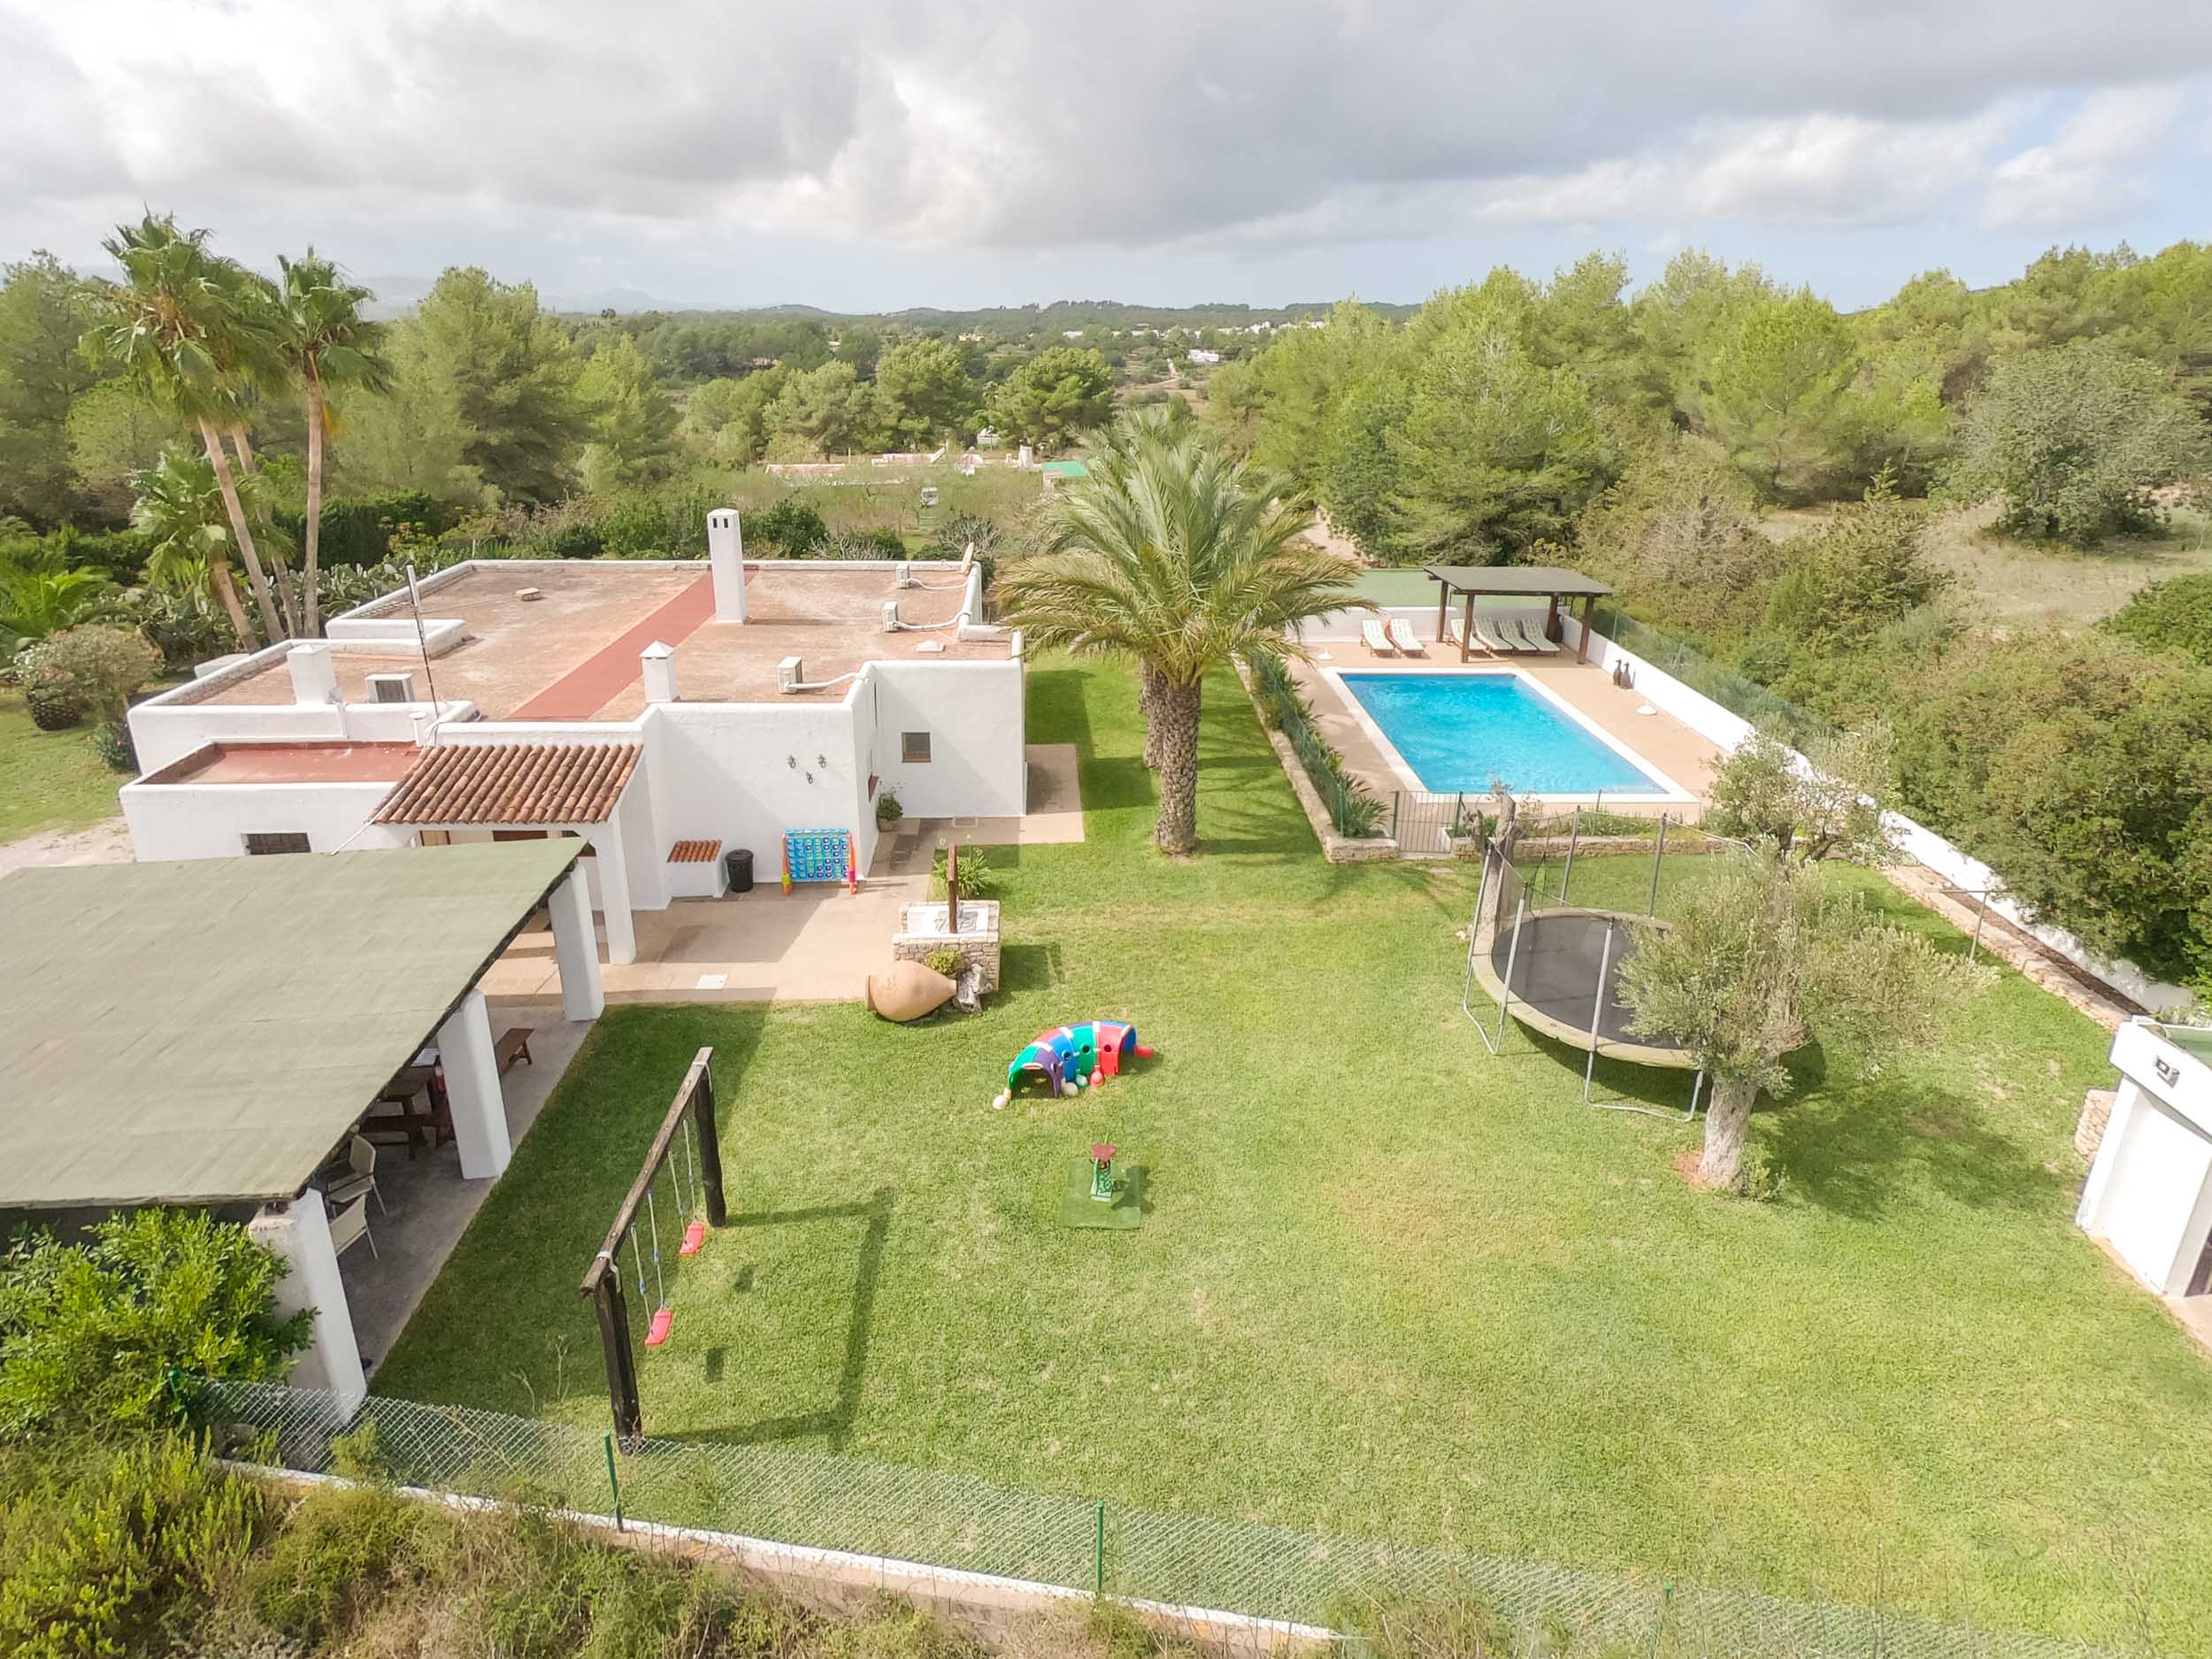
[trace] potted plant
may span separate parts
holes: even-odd
[[[879,791],[875,801],[874,811],[879,831],[887,831],[903,818],[902,806],[895,790],[887,787]]]

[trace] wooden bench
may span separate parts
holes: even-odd
[[[535,1064],[529,1050],[529,1042],[533,1033],[529,1027],[512,1027],[503,1031],[495,1042],[495,1060],[502,1076],[518,1058],[526,1064]]]

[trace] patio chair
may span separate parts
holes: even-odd
[[[1511,654],[1522,649],[1502,632],[1501,625],[1491,619],[1478,615],[1473,625],[1476,637],[1485,649],[1495,655]]]
[[[368,1228],[366,1211],[367,1197],[364,1195],[350,1205],[332,1214],[329,1222],[329,1229],[334,1255],[342,1256],[355,1242],[366,1239],[373,1256],[378,1256],[379,1253]]]
[[[1371,619],[1362,623],[1362,639],[1370,650],[1379,656],[1396,656],[1397,649],[1386,636],[1382,622]]]
[[[1386,627],[1386,636],[1390,642],[1400,653],[1407,655],[1425,655],[1425,647],[1409,623],[1401,618],[1391,618]]]
[[[375,1194],[380,1212],[388,1216],[388,1209],[381,1196],[375,1177],[377,1148],[365,1137],[357,1133],[351,1137],[347,1163],[352,1173],[337,1177],[327,1184],[325,1189],[326,1202],[334,1205],[346,1203],[370,1194]]]

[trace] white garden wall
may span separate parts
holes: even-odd
[[[1999,895],[2002,882],[1994,872],[1932,830],[1902,815],[1891,812],[1886,818],[1904,853],[1964,890],[1987,896],[1987,907],[2064,957],[2154,1011],[2187,1007],[2193,999],[2186,988],[2153,978],[2130,962],[2097,954],[2063,927],[2030,920],[2017,902]],[[1590,661],[1609,672],[1617,663],[1626,663],[1636,690],[1647,701],[1729,752],[1740,745],[1755,731],[1752,723],[1599,634],[1590,641]],[[1563,621],[1563,638],[1571,649],[1579,643],[1581,623],[1569,618]]]

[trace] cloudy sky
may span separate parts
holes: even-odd
[[[2055,241],[2154,248],[2212,234],[2212,4],[2201,0],[1122,0],[1114,5],[932,6],[847,0],[0,0],[0,254],[41,246],[90,268],[107,227],[148,204],[216,230],[221,248],[258,265],[311,241],[369,281],[396,283],[471,262],[572,303],[626,288],[670,302],[883,309],[1103,296],[1159,303],[1417,297],[1503,262],[1541,273],[1594,246],[1624,254],[1640,280],[1687,244],[1762,265],[1850,306],[1878,299],[1914,272],[1943,265],[1976,284],[2004,279]]]

